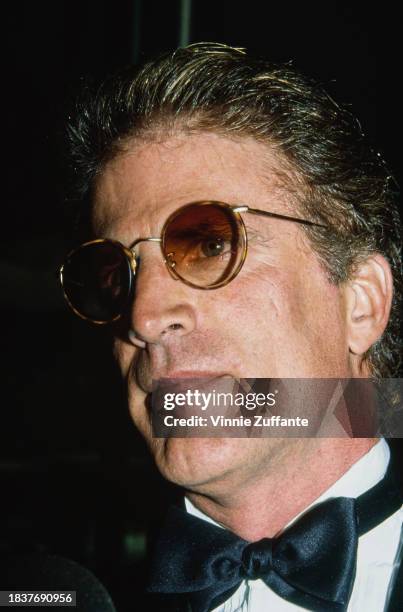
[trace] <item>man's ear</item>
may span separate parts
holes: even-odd
[[[352,277],[345,285],[347,301],[347,336],[350,352],[356,355],[362,355],[380,338],[388,323],[393,295],[393,279],[389,263],[382,255],[375,253],[363,261],[357,264]]]

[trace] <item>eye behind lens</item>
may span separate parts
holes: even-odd
[[[225,242],[223,238],[212,238],[202,242],[201,247],[202,253],[207,257],[216,257],[220,255],[224,252]]]
[[[203,289],[217,288],[229,282],[239,271],[242,266],[246,252],[246,233],[240,216],[235,214],[229,205],[217,202],[203,202],[188,205],[177,211],[168,219],[164,229],[162,246],[166,262],[172,274],[191,286]]]

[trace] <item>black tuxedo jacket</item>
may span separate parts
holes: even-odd
[[[187,598],[186,594],[174,595],[165,595],[149,594],[145,596],[145,603],[149,609],[164,612],[193,612],[191,605]],[[403,612],[403,553],[400,560],[400,566],[396,568],[391,580],[391,589],[386,601],[386,607],[378,612]],[[394,459],[402,466],[403,473],[403,440],[389,440],[388,442]],[[403,475],[400,481],[400,486],[403,494]],[[401,539],[401,546],[403,546],[403,530],[400,535]],[[260,612],[267,612],[263,610]]]

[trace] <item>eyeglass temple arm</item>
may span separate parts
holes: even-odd
[[[264,216],[281,219],[307,225],[325,228],[328,226],[311,221],[295,217],[280,214],[251,208],[245,205],[246,206],[238,206],[233,208],[234,212],[246,212],[260,216]]]

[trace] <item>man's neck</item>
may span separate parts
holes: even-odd
[[[313,440],[290,440],[287,450],[282,453],[278,462],[274,460],[260,477],[236,483],[231,487],[214,488],[212,493],[188,492],[187,496],[194,506],[216,522],[248,541],[256,541],[264,537],[272,537],[282,531],[293,518],[303,511],[339,479],[362,457],[377,443],[377,439],[317,439]]]

